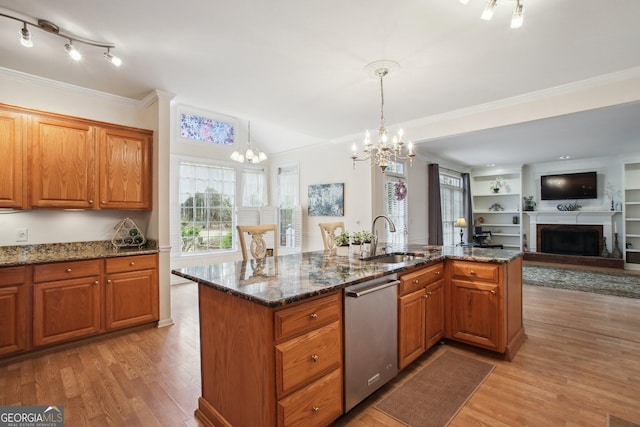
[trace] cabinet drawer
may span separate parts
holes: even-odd
[[[26,266],[20,266],[18,267],[14,267],[0,268],[0,287],[4,286],[17,285],[26,282]]]
[[[499,276],[500,268],[498,264],[457,261],[453,261],[451,264],[451,275],[453,279],[457,279],[471,281],[478,281],[495,283],[499,283]]]
[[[150,255],[142,255],[122,257],[107,258],[105,262],[106,268],[106,273],[126,272],[150,269],[156,268],[157,264],[157,257],[154,253]]]
[[[312,383],[295,393],[279,401],[277,406],[278,418],[278,426],[291,426],[295,425],[314,426],[324,426],[329,425],[337,418],[343,414],[342,405],[343,394],[341,369],[337,369],[329,374]]]
[[[400,296],[408,294],[424,287],[429,284],[433,283],[443,277],[443,263],[438,263],[438,264],[427,267],[411,273],[409,273],[400,277],[399,294]]]
[[[35,265],[33,272],[33,281],[36,283],[91,276],[100,275],[101,271],[101,260],[96,259],[94,260],[78,261],[54,263],[39,265]]]
[[[276,374],[278,397],[282,396],[292,391],[310,381],[317,378],[326,373],[341,366],[342,343],[340,322],[336,321],[319,329],[311,331],[306,334],[290,340],[276,346]]]
[[[274,314],[275,336],[277,342],[284,340],[302,333],[310,331],[326,324],[340,319],[342,310],[340,294],[336,292],[332,295],[322,298],[290,308],[279,311]]]

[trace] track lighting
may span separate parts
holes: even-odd
[[[511,23],[511,27],[512,29],[516,29],[521,27],[523,23],[523,6],[520,2],[520,0],[517,0],[516,8],[514,10],[512,17]]]
[[[21,40],[20,41],[23,46],[28,47],[32,47],[33,43],[30,31],[28,30],[27,25],[25,22],[23,27],[20,31],[21,36]]]
[[[69,40],[69,43],[64,45],[64,47],[66,51],[73,60],[78,61],[82,59],[82,55],[72,44],[72,40]]]
[[[122,63],[122,60],[118,57],[110,53],[110,48],[107,48],[107,52],[104,53],[105,60],[106,60],[111,63],[116,67],[120,67]]]
[[[82,60],[82,55],[78,49],[74,46],[74,42],[105,49],[104,57],[108,62],[117,67],[122,66],[122,60],[118,57],[112,54],[110,50],[116,48],[113,44],[105,42],[101,42],[83,38],[75,35],[62,29],[52,22],[42,19],[37,19],[29,17],[25,19],[9,15],[1,12],[0,16],[20,22],[23,26],[19,32],[21,37],[19,42],[26,47],[33,47],[33,39],[28,27],[29,26],[33,27],[68,40],[64,47],[65,51],[76,61]]]
[[[487,0],[487,2],[481,16],[481,19],[486,20],[491,20],[495,11],[495,8],[497,4],[497,0]]]
[[[516,6],[513,12],[510,26],[512,29],[516,29],[522,27],[523,23],[523,5],[521,0],[516,0]],[[494,14],[497,4],[497,0],[487,0],[485,7],[481,15],[481,19],[487,21],[491,20]],[[469,0],[458,0],[461,4],[466,5],[469,3]]]

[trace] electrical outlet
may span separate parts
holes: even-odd
[[[28,229],[26,228],[16,228],[16,242],[24,242],[28,241]]]

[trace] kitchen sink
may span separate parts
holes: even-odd
[[[364,260],[377,263],[386,263],[388,264],[405,262],[410,261],[421,258],[413,254],[403,253],[392,253],[394,254],[389,254],[372,257]]]

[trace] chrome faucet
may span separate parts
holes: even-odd
[[[383,218],[388,222],[390,232],[396,232],[396,228],[394,224],[390,218],[385,215],[379,215],[374,218],[372,223],[372,227],[371,232],[372,236],[372,240],[371,257],[376,255],[378,240],[378,236],[377,231],[375,227],[378,219]]]

